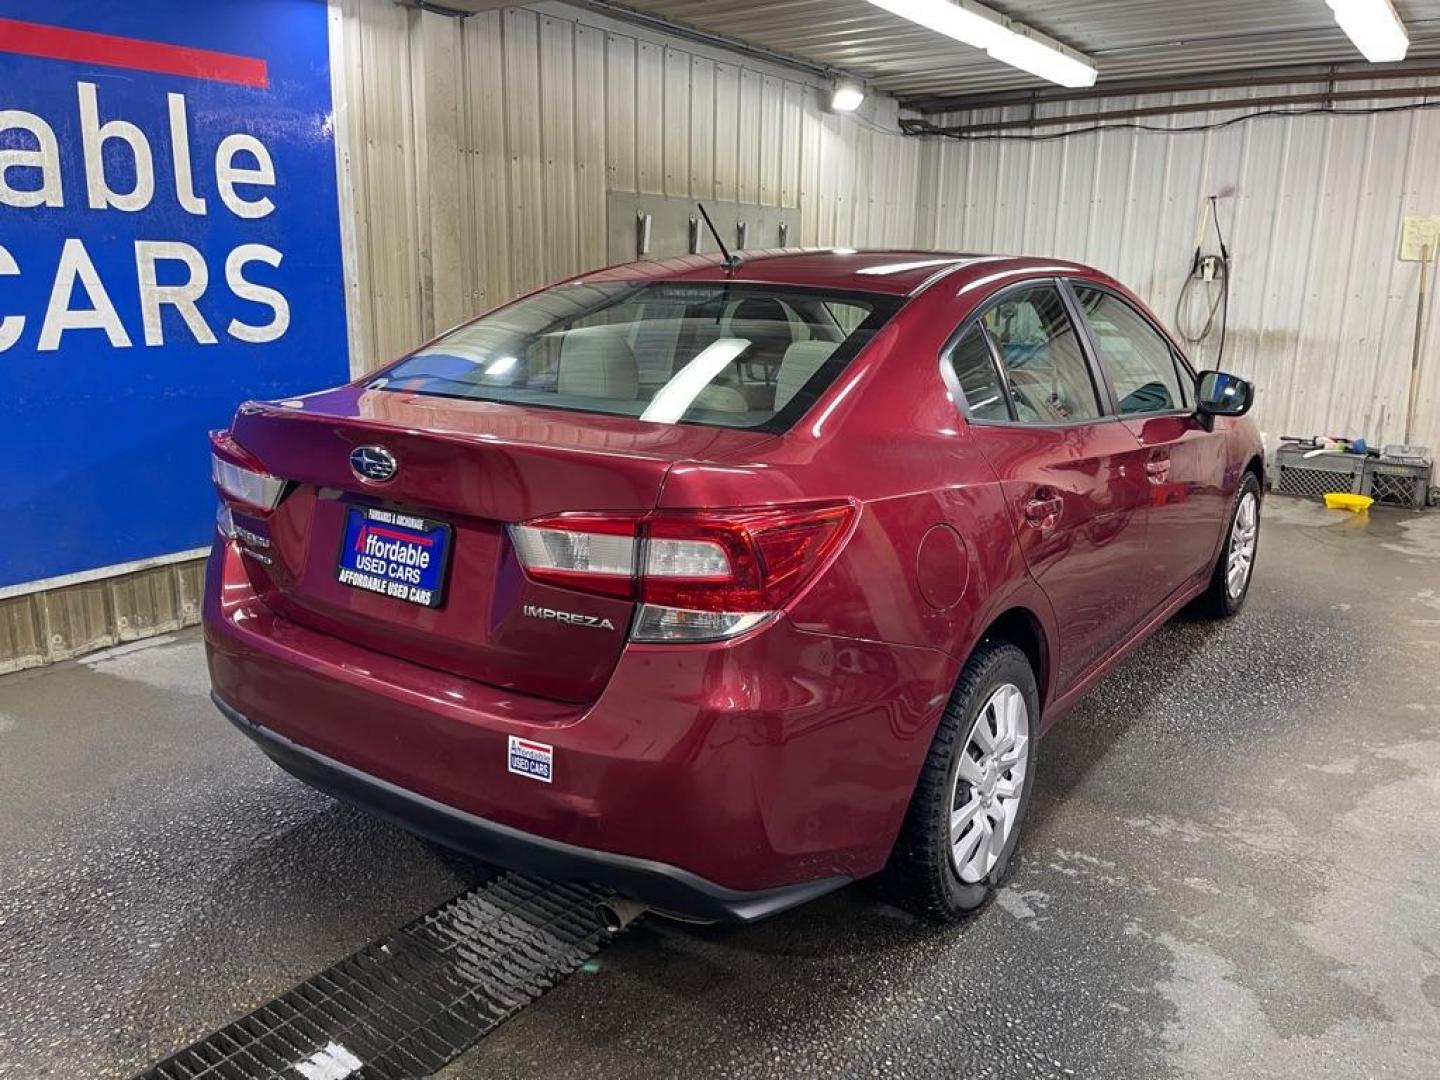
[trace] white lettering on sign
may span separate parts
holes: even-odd
[[[149,239],[133,242],[134,280],[103,282],[84,239],[68,237],[51,275],[50,267],[21,266],[6,248],[0,245],[0,277],[50,273],[50,292],[34,347],[42,353],[61,349],[68,331],[100,330],[114,348],[134,347],[114,303],[139,303],[144,346],[165,346],[164,308],[172,310],[197,344],[216,344],[216,332],[201,310],[213,274],[204,252],[180,240]],[[138,213],[155,204],[158,160],[162,169],[168,156],[176,202],[188,215],[206,217],[211,207],[195,175],[187,99],[182,93],[166,93],[169,148],[152,146],[143,129],[127,118],[105,114],[100,90],[94,82],[76,82],[79,147],[85,186],[84,206],[98,212]],[[0,208],[65,208],[61,147],[52,124],[29,111],[0,109],[0,134],[23,132],[21,141],[0,139]],[[242,131],[221,138],[214,155],[213,190],[228,213],[244,221],[263,219],[275,211],[276,168],[268,148],[260,138]],[[258,283],[247,269],[257,263],[278,270],[285,254],[265,243],[239,243],[224,257],[224,283],[233,297],[261,307],[256,317],[230,317],[224,333],[237,341],[260,345],[281,339],[291,327],[291,310],[287,298],[275,288]],[[36,322],[20,312],[0,309],[0,354],[16,346]],[[100,261],[113,268],[113,256]],[[61,131],[78,129],[63,123]]]
[[[280,266],[283,256],[274,248],[260,244],[244,244],[236,248],[227,256],[225,268],[226,281],[232,292],[238,298],[269,306],[272,312],[271,322],[255,326],[232,318],[226,333],[239,340],[254,343],[263,343],[275,340],[282,336],[290,326],[290,310],[287,299],[276,290],[246,280],[242,269],[248,262],[262,262],[276,268]]]
[[[37,347],[38,351],[53,351],[59,348],[63,333],[68,330],[89,329],[103,329],[113,347],[130,347],[131,341],[84,245],[80,240],[71,238],[65,241],[53,283]],[[78,279],[89,299],[90,307],[76,309],[71,306],[75,284]]]
[[[243,199],[235,189],[236,184],[275,186],[275,175],[273,165],[268,152],[260,140],[248,134],[232,134],[221,141],[216,154],[216,179],[220,196],[226,207],[238,217],[249,219],[264,217],[274,210],[274,203],[267,197],[251,200]],[[247,153],[256,161],[253,168],[240,167],[234,163],[238,153]]]
[[[0,352],[4,352],[18,341],[24,329],[25,317],[18,315],[0,315]],[[0,276],[15,276],[19,274],[19,268],[13,257],[4,247],[0,245]]]
[[[40,206],[62,208],[64,204],[58,145],[53,129],[40,117],[19,110],[2,110],[0,114],[0,132],[11,130],[24,130],[36,139],[39,149],[31,150],[16,148],[0,149],[0,204],[24,208]],[[17,189],[11,185],[9,177],[10,169],[40,169],[41,181],[40,186],[27,190]]]
[[[80,120],[89,205],[93,210],[111,207],[130,212],[141,211],[150,204],[154,191],[154,174],[152,154],[148,141],[139,127],[127,121],[115,119],[102,124],[99,119],[97,89],[93,83],[80,82],[78,86]],[[104,145],[113,139],[128,144],[134,167],[135,177],[133,189],[126,193],[116,192],[109,187],[104,156]]]
[[[146,345],[164,345],[160,309],[164,305],[170,305],[179,313],[198,343],[215,344],[217,339],[200,313],[196,303],[204,294],[208,285],[209,271],[202,254],[191,245],[180,242],[139,241],[134,245],[145,341]],[[155,266],[160,259],[185,263],[188,272],[187,281],[177,285],[161,285],[157,282]]]
[[[177,199],[184,210],[199,217],[205,215],[207,205],[205,199],[197,196],[194,190],[191,166],[187,116],[184,96],[177,93],[168,93],[167,103],[172,150],[172,159],[176,183]]]

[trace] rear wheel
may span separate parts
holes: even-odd
[[[1237,492],[1224,544],[1214,568],[1209,586],[1200,599],[1200,608],[1212,617],[1223,618],[1236,614],[1243,606],[1247,595],[1257,551],[1260,520],[1260,485],[1254,473],[1246,471]]]
[[[971,655],[943,715],[886,872],[888,889],[897,903],[934,922],[955,922],[982,906],[1000,884],[1009,867],[1029,800],[1039,714],[1035,676],[1024,653],[1009,642],[985,641]]]

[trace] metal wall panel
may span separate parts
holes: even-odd
[[[939,248],[1057,256],[1094,264],[1131,285],[1173,328],[1179,292],[1189,272],[1204,200],[1212,193],[1234,190],[1217,202],[1233,260],[1230,324],[1224,366],[1257,381],[1256,417],[1269,434],[1363,435],[1373,442],[1399,442],[1402,436],[1417,304],[1419,264],[1397,260],[1403,216],[1440,213],[1440,111],[1429,109],[1357,116],[1323,115],[1255,119],[1216,130],[1185,133],[1176,128],[1225,120],[1236,111],[1184,114],[1152,121],[1170,131],[1115,130],[1039,140],[927,141],[923,168],[934,170],[933,192],[926,195],[922,243]],[[1412,439],[1440,446],[1440,318],[1430,318],[1424,342],[1424,368]],[[1114,108],[1208,99],[1203,92],[1114,101]],[[1018,110],[949,115],[945,123],[970,123],[1022,115]],[[1214,338],[1191,350],[1197,364],[1209,365],[1216,355]],[[1047,105],[1041,115],[1065,115],[1066,105]],[[1387,99],[1374,104],[1391,109],[1407,100]]]
[[[132,640],[174,631],[199,621],[203,591],[204,559],[196,559],[148,568],[113,578],[91,581],[0,599],[0,675],[70,658]]]
[[[399,7],[388,0],[337,0],[336,62],[344,65],[336,114],[350,152],[342,167],[354,207],[356,372],[368,370],[417,344],[449,321],[430,309],[446,273],[460,279],[465,314],[479,313],[542,284],[604,263],[606,191],[743,202],[800,209],[791,243],[914,246],[922,145],[897,133],[895,102],[875,95],[860,116],[837,118],[824,109],[828,87],[823,80],[566,7],[545,4],[486,12],[461,20]],[[433,172],[457,169],[459,209],[442,220],[425,220]],[[455,150],[420,130],[425,118],[453,108],[458,118]],[[426,240],[459,233],[457,254]],[[438,100],[447,84],[455,100]]]

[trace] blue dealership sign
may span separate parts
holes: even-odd
[[[211,535],[215,499],[209,483],[206,430],[224,426],[239,400],[277,397],[342,382],[348,369],[325,0],[147,0],[143,3],[0,0],[0,463],[0,588],[201,547]]]

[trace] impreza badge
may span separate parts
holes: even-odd
[[[609,619],[526,604],[523,608],[523,614],[527,617],[573,625],[614,631],[615,626]]]

